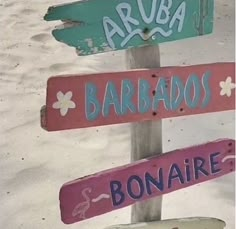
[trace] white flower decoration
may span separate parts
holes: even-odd
[[[220,87],[222,88],[220,92],[220,94],[221,96],[226,95],[229,97],[231,96],[231,90],[235,88],[236,86],[236,84],[234,83],[232,83],[232,79],[229,75],[226,80],[227,81],[221,81],[220,83]]]
[[[70,91],[69,91],[64,95],[60,90],[57,94],[57,97],[58,101],[54,103],[53,103],[52,107],[55,109],[60,109],[60,112],[61,116],[65,116],[67,114],[68,110],[68,109],[72,109],[76,107],[75,103],[71,100],[72,96],[72,92]]]

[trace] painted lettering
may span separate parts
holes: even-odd
[[[119,102],[118,95],[115,84],[112,82],[108,82],[107,85],[105,93],[103,108],[103,116],[106,117],[109,115],[110,111],[110,107],[113,106],[115,111],[117,115],[121,115],[121,107]]]
[[[147,80],[139,80],[139,84],[138,97],[138,109],[140,113],[145,113],[149,111],[151,107],[151,101],[150,94],[149,96],[151,86],[150,85]]]
[[[156,177],[156,179],[152,177],[150,173],[146,172],[145,175],[145,180],[146,188],[148,195],[151,195],[152,193],[151,185],[158,189],[158,190],[163,191],[164,189],[164,185],[163,170],[161,167],[158,171],[158,176],[159,180],[158,181]]]
[[[150,24],[153,20],[155,15],[156,9],[157,0],[153,0],[152,3],[151,11],[149,17],[147,15],[143,6],[143,0],[137,0],[139,10],[140,10],[141,17],[143,21],[147,24]]]
[[[171,188],[172,186],[172,180],[176,179],[177,177],[179,181],[182,185],[184,182],[184,178],[182,174],[180,169],[177,164],[173,164],[170,169],[168,180],[168,188]]]
[[[122,204],[126,200],[132,199],[135,200],[139,200],[144,198],[144,196],[150,196],[158,192],[162,193],[162,192],[166,193],[166,191],[178,187],[187,183],[193,183],[202,178],[213,175],[222,171],[220,167],[220,163],[219,158],[220,152],[215,152],[210,154],[205,158],[197,156],[190,159],[188,158],[183,158],[182,161],[171,163],[168,166],[164,165],[155,166],[155,170],[148,171],[148,165],[146,170],[143,175],[132,173],[127,177],[125,182],[121,182],[118,180],[114,180],[110,182],[110,188],[112,199],[113,206],[118,206]]]
[[[144,7],[143,0],[138,0],[136,1],[138,11],[133,12],[132,9],[131,4],[123,2],[118,4],[115,8],[120,20],[115,21],[107,16],[103,18],[103,26],[105,33],[106,39],[109,45],[113,49],[121,47],[122,48],[129,43],[129,42],[133,37],[138,36],[143,40],[147,40],[157,33],[164,37],[168,37],[172,34],[175,29],[177,33],[182,32],[184,24],[186,11],[186,2],[182,2],[176,9],[173,13],[173,0],[153,0],[149,7]],[[143,21],[147,26],[151,27],[148,34],[143,34]],[[118,43],[115,37],[119,37],[120,43]],[[118,25],[121,20],[122,24]],[[142,27],[139,26],[142,25]]]
[[[221,168],[217,168],[215,167],[219,165],[219,161],[216,160],[216,158],[221,154],[218,152],[216,153],[214,153],[210,155],[210,163],[211,173],[213,174],[217,173],[221,171]]]
[[[182,2],[178,8],[177,9],[175,13],[170,22],[169,27],[170,28],[172,28],[177,20],[179,22],[178,25],[178,32],[181,32],[183,28],[184,20],[186,12],[186,2]]]
[[[138,176],[134,175],[130,177],[127,182],[127,190],[130,197],[134,199],[139,199],[143,196],[144,192],[144,185],[142,179]],[[137,193],[136,194],[134,190],[136,190]],[[135,184],[137,185],[134,185]]]
[[[114,35],[117,34],[121,37],[125,37],[125,34],[117,24],[108,17],[104,17],[103,20],[103,26],[105,33],[107,41],[109,45],[112,49],[115,49],[115,45],[112,38],[113,38]],[[111,30],[108,28],[111,27]]]
[[[195,179],[199,179],[199,174],[201,173],[203,175],[208,176],[209,174],[210,173],[203,168],[205,165],[205,159],[200,157],[195,157],[194,160],[194,169],[195,169],[194,171]]]
[[[187,81],[185,91],[185,100],[187,105],[191,108],[195,108],[197,107],[201,97],[201,87],[199,77],[193,74],[193,75],[190,76]],[[193,91],[193,95],[191,95],[192,93]],[[193,97],[192,99],[190,98]]]
[[[161,0],[159,8],[156,19],[156,23],[159,24],[163,24],[163,25],[167,23],[169,21],[170,17],[170,9],[172,5],[172,0]],[[164,17],[161,16],[164,15]],[[165,4],[166,3],[168,4]]]
[[[153,104],[153,110],[157,110],[159,105],[160,101],[163,101],[163,103],[166,109],[169,110],[170,108],[170,99],[168,94],[168,90],[166,86],[166,80],[164,78],[160,78],[157,84],[156,89],[156,93],[154,97]]]
[[[98,119],[100,116],[107,117],[114,111],[117,116],[126,115],[131,113],[135,114],[138,113],[142,114],[159,110],[161,104],[168,111],[174,111],[179,109],[183,105],[193,109],[200,107],[203,108],[207,106],[211,99],[211,90],[209,81],[211,76],[211,72],[205,72],[202,77],[192,73],[185,82],[178,76],[172,76],[168,82],[166,77],[159,77],[156,84],[150,82],[144,79],[139,79],[137,85],[131,80],[125,79],[121,80],[120,85],[114,82],[110,81],[107,82],[105,88],[105,92],[103,92],[103,99],[98,98],[98,93],[101,93],[95,84],[86,84],[85,95],[86,95],[85,102],[86,109],[85,110],[87,120],[93,120]],[[153,84],[156,86],[154,91],[152,87]]]
[[[190,182],[191,178],[191,172],[189,163],[189,159],[185,159],[184,164],[185,162],[185,170],[186,178],[186,182]]]
[[[112,200],[113,206],[117,206],[123,203],[125,199],[125,195],[124,194],[121,190],[122,185],[121,182],[117,181],[111,181],[110,183],[110,187],[112,198]]]
[[[202,101],[202,106],[203,108],[207,107],[210,101],[211,97],[211,90],[209,84],[210,77],[212,76],[211,72],[210,71],[206,71],[208,72],[204,73],[202,80],[202,84],[205,92],[205,96],[203,102]]]
[[[97,98],[97,91],[98,91],[97,87],[93,84],[86,84],[86,102],[85,104],[86,118],[91,121],[97,119],[100,113],[101,109],[100,103],[99,102]]]
[[[131,24],[135,25],[139,25],[139,24],[138,20],[135,19],[131,17],[131,6],[127,3],[123,3],[119,4],[116,8],[116,9],[128,33],[131,33],[132,29],[130,25]],[[126,16],[125,14],[126,11]]]
[[[171,98],[170,102],[171,110],[177,110],[183,101],[184,99],[184,85],[180,78],[177,76],[173,76],[171,80],[171,90],[170,94]]]
[[[130,80],[124,80],[122,84],[121,95],[121,114],[123,115],[128,113],[128,110],[135,114],[136,110],[136,109],[132,100],[134,96],[135,92],[134,86]]]

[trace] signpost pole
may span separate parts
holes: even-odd
[[[148,121],[131,124],[131,161],[134,161],[162,153],[162,120],[158,121]],[[149,68],[156,68],[160,67],[160,55],[158,46],[148,46],[144,47],[136,48],[126,50],[126,61],[128,69]],[[148,222],[152,221],[161,220],[162,197],[158,197],[144,202],[137,203],[132,206],[131,219],[131,223],[142,222]]]

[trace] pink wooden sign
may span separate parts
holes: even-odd
[[[46,106],[42,114],[42,127],[50,131],[97,126],[103,125],[151,120],[188,115],[229,110],[235,109],[235,98],[234,93],[235,83],[235,63],[218,63],[212,64],[183,67],[168,67],[151,70],[138,70],[125,72],[97,74],[80,76],[61,76],[53,77],[48,80]]]
[[[60,191],[60,198],[61,218],[64,223],[69,224],[80,221],[121,208],[131,205],[138,201],[146,200],[150,198],[172,192],[176,190],[184,188],[225,175],[235,170],[235,140],[226,139],[188,148],[177,150],[158,156],[138,161],[134,163],[112,169],[72,181],[63,185]]]
[[[152,70],[140,70],[125,72],[96,74],[81,76],[59,76],[48,79],[46,108],[43,110],[41,123],[42,127],[50,131],[96,126],[120,123],[134,122],[197,114],[235,109],[234,83],[235,67],[235,63],[220,63],[216,64],[212,64],[184,67],[169,67]]]

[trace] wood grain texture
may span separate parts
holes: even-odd
[[[164,42],[178,40],[186,38],[199,36],[211,33],[213,26],[213,16],[214,0],[177,0],[173,1],[153,0],[148,1],[138,0],[101,0],[97,1],[93,0],[88,0],[50,7],[45,17],[46,21],[59,20],[64,21],[64,25],[54,30],[53,35],[58,41],[63,42],[70,46],[77,48],[79,51],[79,55],[87,55],[105,52],[115,50],[120,50],[135,47],[139,47],[158,44]]]
[[[131,126],[131,162],[150,157],[155,155],[155,156],[162,154],[163,151],[162,146],[162,120],[158,120],[154,121],[148,121],[132,123]],[[160,67],[160,53],[159,46],[151,47],[153,46],[143,47],[130,49],[126,50],[126,64],[128,69],[135,69],[146,68],[151,69]],[[161,220],[162,206],[162,196],[160,196],[146,201],[138,202],[132,205],[131,212],[131,223],[143,222],[147,222]]]
[[[183,149],[176,150],[156,156],[137,161],[130,164],[105,171],[69,182],[63,185],[60,191],[60,200],[61,218],[64,223],[69,224],[77,222],[121,208],[131,205],[139,201],[143,201],[200,183],[220,177],[231,172],[235,171],[235,140],[225,139]]]
[[[118,225],[105,228],[106,229],[157,229],[222,229],[226,226],[225,222],[219,219],[214,218],[198,217],[192,217],[192,218],[172,219],[164,220],[155,222],[141,223],[136,224]]]
[[[212,112],[217,112],[235,109],[235,63],[218,63],[210,64],[181,67],[168,67],[146,70],[139,70],[124,72],[95,74],[80,76],[60,76],[49,78],[47,86],[47,91],[46,108],[41,116],[44,120],[45,127],[48,131],[52,131],[115,124],[133,122],[139,122],[149,120],[159,120],[165,118],[170,118],[188,115],[202,114]]]

